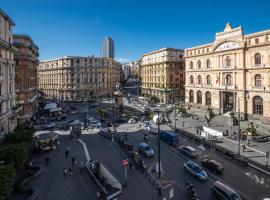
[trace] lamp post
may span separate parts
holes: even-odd
[[[238,95],[238,155],[240,155],[240,136],[241,132],[240,125],[240,95]]]
[[[161,186],[160,188],[161,184],[160,186],[161,174],[161,164],[160,149],[160,120],[159,116],[160,110],[158,110],[158,121],[157,119],[158,125],[158,141],[157,139],[158,143],[158,184],[159,196],[161,196]]]

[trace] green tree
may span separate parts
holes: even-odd
[[[0,147],[0,160],[5,162],[7,164],[13,164],[17,172],[22,168],[27,156],[28,148],[27,149],[28,145],[25,143],[19,143],[15,145],[13,144],[5,144]]]
[[[7,200],[9,197],[9,195],[12,191],[13,186],[16,174],[16,171],[12,164],[7,164],[9,165],[0,165],[0,200]]]

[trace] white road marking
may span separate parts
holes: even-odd
[[[87,161],[87,162],[91,161],[90,154],[89,153],[86,145],[85,142],[84,142],[80,139],[77,140],[83,145],[83,146],[85,154]]]

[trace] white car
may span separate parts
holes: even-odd
[[[165,104],[164,103],[160,103],[159,105],[158,103],[158,107],[165,107]]]
[[[147,129],[150,133],[157,134],[158,134],[158,127],[156,125],[152,124],[151,123],[148,127],[147,125]]]
[[[137,122],[136,121],[134,118],[131,118],[128,122],[129,124],[133,124]]]

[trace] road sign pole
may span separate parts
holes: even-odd
[[[127,166],[125,166],[125,187],[127,184]]]

